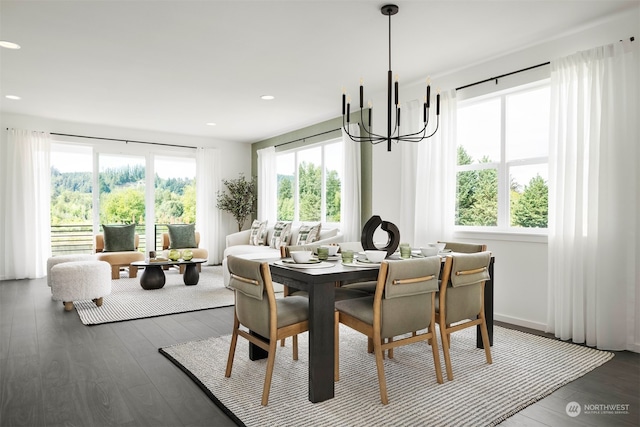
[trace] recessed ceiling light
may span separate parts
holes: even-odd
[[[210,122],[206,123],[207,126],[216,126],[216,123]]]
[[[0,47],[2,47],[10,49],[20,49],[20,45],[17,44],[9,41],[0,40]]]
[[[20,100],[21,98],[21,97],[14,95],[7,95],[5,96],[7,99],[16,100]]]
[[[273,100],[275,97],[271,95],[262,95],[260,98],[263,100]]]

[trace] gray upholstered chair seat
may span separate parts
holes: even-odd
[[[341,287],[336,287],[334,293],[336,302],[356,298],[360,298],[365,297],[370,295],[365,292],[355,289],[348,289]],[[308,291],[296,291],[290,294],[292,296],[297,296],[301,297],[308,298]]]
[[[374,294],[377,285],[377,281],[365,281],[363,282],[357,282],[342,284],[341,288],[348,289],[356,290],[368,293],[369,294]]]
[[[337,301],[335,305],[337,310],[353,317],[367,324],[373,324],[373,308],[374,296],[366,296],[366,297]]]

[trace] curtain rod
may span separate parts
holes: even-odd
[[[333,132],[340,130],[342,129],[340,128],[335,128],[337,129],[333,129],[323,132],[312,135],[307,136],[293,140],[275,145],[274,147],[278,147],[300,141],[304,141],[304,140],[318,136],[320,136]]]
[[[51,132],[50,135],[63,136],[82,138],[92,139],[96,139],[110,141],[116,141],[128,143],[144,144],[162,146],[185,148],[197,149],[197,147],[163,143],[151,142],[140,141],[134,140],[99,137],[80,135],[71,134],[57,133]]]
[[[480,81],[462,86],[455,89],[456,91],[491,81],[496,81],[496,85],[498,79],[518,73],[526,71],[540,67],[545,66],[550,64],[550,62],[546,62],[540,64],[529,67],[490,78]],[[633,43],[636,37],[632,36],[628,39]],[[621,43],[624,40],[620,40]]]
[[[533,69],[548,65],[550,64],[550,62],[547,62],[532,66],[522,69],[497,76],[473,83],[462,86],[455,89],[456,91],[477,85],[491,81],[496,81],[496,85],[498,79],[515,74]]]

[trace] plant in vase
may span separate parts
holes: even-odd
[[[238,231],[241,231],[244,224],[248,217],[256,212],[257,185],[255,177],[248,182],[242,173],[238,179],[223,180],[223,184],[227,187],[227,191],[219,191],[217,194],[217,208],[224,211],[231,213],[235,219],[238,225]]]

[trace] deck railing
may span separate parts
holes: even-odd
[[[92,254],[94,251],[94,239],[93,226],[90,224],[76,224],[72,225],[51,225],[51,248],[53,256],[68,254]],[[139,249],[142,253],[148,250],[161,250],[162,246],[162,233],[168,230],[167,224],[154,224],[155,234],[155,243],[154,247],[147,249],[145,231],[145,225],[136,225],[136,232],[140,237]]]

